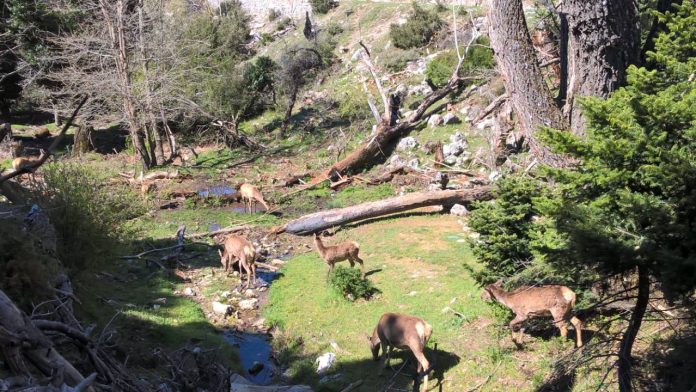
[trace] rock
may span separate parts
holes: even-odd
[[[414,169],[419,169],[419,165],[420,163],[418,159],[416,158],[413,159],[409,161],[408,160],[407,166],[408,166]]]
[[[454,143],[458,142],[462,142],[466,143],[466,137],[462,131],[460,130],[456,130],[454,134],[449,137],[450,142]]]
[[[445,164],[452,166],[456,164],[457,158],[457,157],[453,155],[448,155],[450,156],[445,156],[444,161]]]
[[[424,81],[421,84],[413,86],[409,86],[408,91],[409,96],[417,95],[421,95],[425,96],[433,92],[432,88]],[[418,69],[411,71],[413,73],[419,73],[421,74],[425,72],[425,64],[422,60],[417,62]]]
[[[246,298],[252,298],[256,296],[256,293],[251,289],[247,289],[246,291],[245,289],[244,296]]]
[[[494,171],[490,173],[488,177],[489,181],[493,182],[503,176],[502,175],[502,174],[497,171]]]
[[[212,303],[212,308],[214,313],[221,314],[225,316],[226,316],[231,314],[233,309],[231,305],[224,304],[216,301]]]
[[[154,310],[159,310],[161,306],[162,305],[156,304],[154,304],[153,307]]]
[[[338,373],[335,374],[327,375],[323,377],[319,380],[319,384],[325,384],[329,382],[341,379],[343,376],[342,374]]]
[[[196,296],[196,294],[192,288],[190,287],[186,287],[183,292],[184,295],[187,296]]]
[[[398,155],[392,155],[389,160],[388,162],[388,166],[391,167],[396,167],[405,166],[406,162]]]
[[[454,204],[450,210],[450,214],[456,216],[465,216],[469,214],[469,212],[466,208],[466,207],[460,204]]]
[[[399,142],[396,147],[397,151],[407,151],[412,150],[418,146],[418,142],[417,141],[414,137],[408,136],[409,137],[402,138]]]
[[[334,353],[330,352],[329,353],[325,353],[317,358],[315,361],[315,363],[317,366],[316,370],[317,374],[322,374],[332,368],[335,362],[336,357]]]
[[[454,142],[456,143],[451,143],[443,146],[443,154],[445,157],[452,156],[457,156],[461,155],[464,151],[466,144],[461,142]]]
[[[459,124],[463,121],[453,113],[447,113],[443,116],[442,121],[443,119],[443,124]]]
[[[252,310],[256,308],[258,304],[258,299],[256,298],[249,298],[251,299],[246,299],[239,302],[239,308],[242,310]]]
[[[416,59],[418,60],[413,60],[406,63],[406,72],[413,74],[424,74],[426,69],[426,63],[424,59]],[[423,84],[409,87],[408,92],[409,95],[422,94],[422,92],[416,90],[422,89]],[[432,91],[432,89],[425,82],[425,86]]]
[[[409,296],[415,296],[417,293],[417,291],[412,291],[407,294]]]
[[[466,165],[469,161],[470,159],[468,154],[464,154],[456,158],[455,165],[458,166],[462,167]]]
[[[167,300],[165,297],[160,297],[162,298],[158,298],[153,301],[154,304],[158,304],[161,305],[166,304]]]
[[[279,259],[272,259],[270,262],[271,265],[276,266],[282,266],[286,264],[286,261]]]
[[[442,116],[441,116],[438,114],[433,114],[428,120],[428,126],[432,128],[433,128],[442,124],[443,122]]]
[[[362,56],[363,50],[362,48],[358,48],[351,56],[351,61],[354,62],[360,60],[361,56]]]
[[[259,373],[264,368],[264,364],[260,362],[256,361],[254,361],[252,365],[248,370],[248,371],[251,375],[255,375]]]

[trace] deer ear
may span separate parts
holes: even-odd
[[[503,280],[501,277],[500,279],[499,279],[493,284],[495,287],[499,287],[502,286]]]

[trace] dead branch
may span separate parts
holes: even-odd
[[[498,107],[508,99],[508,94],[502,94],[494,100],[485,108],[483,112],[472,121],[472,125],[473,124],[477,123],[490,114]]]
[[[18,169],[0,177],[0,184],[10,179],[25,173],[33,172],[46,162],[55,149],[62,141],[66,133],[71,126],[80,109],[88,101],[88,96],[85,95],[73,112],[71,116],[64,125],[60,133],[55,138],[49,148],[40,155],[39,159]]]
[[[239,226],[234,226],[213,231],[204,233],[200,233],[194,234],[189,236],[189,238],[199,238],[216,236],[216,235],[232,233],[246,230],[251,227],[247,225],[237,225]]]

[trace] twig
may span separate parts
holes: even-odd
[[[499,361],[494,370],[489,374],[485,380],[473,387],[467,390],[466,392],[473,392],[484,386],[485,384],[489,382],[493,375],[495,374],[502,363],[503,362]]]
[[[410,357],[403,362],[401,366],[392,376],[385,385],[380,391],[381,392],[385,392],[389,390],[396,380],[396,378],[410,361]]]
[[[0,177],[0,184],[12,178],[22,174],[32,172],[45,163],[45,162],[62,141],[67,131],[71,126],[79,111],[89,98],[85,95],[73,112],[71,116],[65,124],[60,133],[55,138],[47,150],[42,152],[39,159],[18,169]]]
[[[478,123],[480,121],[491,113],[500,105],[508,99],[508,95],[506,94],[502,94],[494,100],[485,108],[483,112],[472,121],[472,124]]]

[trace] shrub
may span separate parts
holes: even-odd
[[[310,0],[310,2],[313,12],[319,14],[325,14],[329,12],[333,8],[338,4],[333,0]]]
[[[286,29],[291,23],[292,25],[292,19],[289,17],[285,16],[279,21],[276,27],[276,30],[279,31]]]
[[[344,30],[342,26],[340,24],[336,23],[331,23],[327,26],[326,30],[329,35],[334,36],[341,34]]]
[[[472,75],[479,71],[491,69],[495,66],[495,62],[492,50],[488,48],[489,40],[485,37],[480,37],[470,49],[460,69],[459,75]],[[427,64],[425,74],[427,79],[435,86],[440,87],[445,85],[451,76],[458,61],[457,51],[453,49],[442,53]]]
[[[366,119],[371,117],[371,113],[369,108],[366,103],[365,95],[358,83],[347,86],[346,89],[341,92],[338,102],[339,104],[338,109],[338,113],[341,119],[348,120],[352,122]]]
[[[271,34],[267,33],[261,33],[260,37],[260,41],[259,41],[261,46],[265,46],[269,44],[274,41],[274,37]]]
[[[391,72],[399,72],[404,70],[408,62],[416,60],[421,57],[416,50],[403,50],[397,48],[392,51],[386,56],[382,56],[383,60],[383,66]]]
[[[37,184],[34,197],[37,202],[47,213],[57,232],[59,258],[68,268],[77,269],[96,265],[115,250],[118,243],[126,239],[131,233],[123,224],[128,220],[143,214],[146,210],[144,204],[127,188],[116,189],[105,187],[95,172],[77,164],[57,163],[43,166],[44,183]]]
[[[271,22],[275,21],[277,19],[282,15],[280,11],[272,8],[273,9],[269,9],[268,14],[268,21]]]
[[[429,11],[419,6],[415,2],[412,4],[413,10],[406,23],[402,25],[392,24],[390,28],[390,36],[393,43],[396,48],[407,49],[424,46],[429,43],[434,34],[443,26],[443,22],[435,12]]]
[[[369,299],[371,297],[378,291],[369,280],[360,278],[360,272],[358,269],[339,266],[334,269],[334,270],[330,276],[329,282],[331,286],[346,298],[352,301],[359,298]]]

